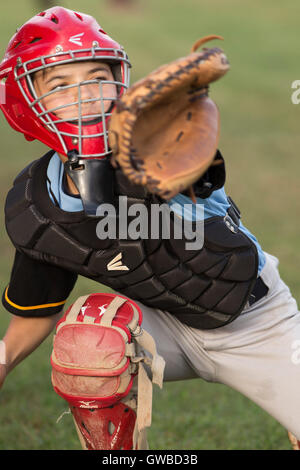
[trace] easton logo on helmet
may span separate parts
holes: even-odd
[[[82,46],[82,43],[80,37],[84,35],[84,33],[80,33],[78,34],[73,36],[69,38],[69,42],[71,42],[78,45]]]

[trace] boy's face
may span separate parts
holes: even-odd
[[[62,106],[67,106],[53,111],[58,118],[69,120],[73,119],[78,120],[80,111],[82,119],[82,125],[90,123],[96,118],[90,115],[98,115],[109,110],[113,99],[117,99],[117,88],[115,83],[102,83],[102,103],[100,99],[101,95],[99,83],[84,84],[79,87],[75,86],[70,88],[54,91],[58,87],[64,87],[70,85],[75,85],[88,80],[107,81],[115,81],[109,64],[98,61],[84,61],[76,63],[59,65],[47,68],[36,73],[33,79],[36,93],[38,97],[50,92],[54,92],[40,100],[47,110]],[[79,88],[80,94],[81,105],[73,104],[79,101]],[[85,101],[94,99],[98,101]],[[91,116],[85,118],[84,116]]]

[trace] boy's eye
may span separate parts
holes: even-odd
[[[98,76],[93,79],[95,79],[99,81],[106,81],[107,79],[107,77],[105,76]]]
[[[57,91],[59,91],[59,89],[60,88],[64,86],[67,86],[67,83],[62,83],[58,84],[51,88],[49,91],[53,91],[57,89],[58,89]]]

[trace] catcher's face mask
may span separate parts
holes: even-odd
[[[108,182],[111,178],[110,169],[107,159],[111,152],[108,143],[108,122],[117,98],[123,94],[129,83],[129,72],[130,64],[123,48],[106,34],[95,20],[90,16],[60,7],[54,7],[35,16],[21,27],[10,41],[4,59],[0,65],[0,79],[5,86],[5,101],[0,106],[11,126],[24,134],[28,140],[38,139],[52,149],[68,157],[66,169],[80,192],[85,210],[89,214],[94,215],[97,207],[102,201],[109,202],[112,196]],[[97,179],[95,174],[108,173],[103,179],[106,184],[106,189],[102,189],[102,182]]]
[[[85,158],[89,157],[100,157],[109,152],[107,141],[107,132],[105,126],[113,108],[118,95],[118,84],[115,80],[109,65],[102,62],[88,61],[75,64],[58,65],[47,69],[43,69],[36,73],[32,81],[34,94],[39,107],[45,109],[40,115],[48,118],[56,128],[60,124],[73,128],[73,141],[78,145],[78,156]],[[98,146],[94,154],[93,152],[92,138]],[[100,139],[104,149],[100,150]],[[90,151],[90,155],[86,154],[84,150]],[[58,132],[63,133],[63,129]]]

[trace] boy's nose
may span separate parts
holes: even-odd
[[[72,99],[75,107],[76,107],[76,114],[80,113],[82,115],[86,115],[95,113],[95,110],[98,109],[99,105],[100,94],[99,89],[97,92],[97,85],[92,86],[88,84],[82,84],[84,85],[79,84],[79,86],[74,87]]]
[[[78,91],[77,92],[81,100],[86,100],[100,98],[100,94],[99,87],[95,84],[79,84]]]

